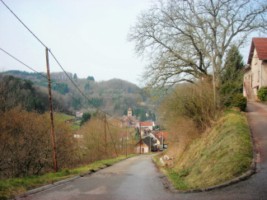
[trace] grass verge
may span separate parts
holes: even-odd
[[[171,167],[162,167],[163,172],[165,173],[176,189],[184,191],[185,190],[204,189],[219,184],[223,183],[239,176],[245,172],[250,168],[253,157],[253,149],[248,124],[245,115],[237,111],[227,111],[218,121],[211,130],[205,133],[199,138],[193,141],[183,153],[174,159]],[[167,152],[164,154],[168,154],[168,150]]]
[[[49,173],[39,176],[33,176],[21,178],[15,178],[0,180],[0,200],[4,200],[8,199],[13,198],[18,195],[25,193],[28,190],[39,187],[45,185],[54,183],[58,181],[73,177],[77,175],[79,175],[87,173],[91,171],[96,171],[105,167],[110,166],[116,163],[125,159],[125,156],[119,156],[119,157],[111,159],[97,161],[88,165],[72,169],[64,169],[56,173]],[[128,155],[128,158],[133,156],[135,155]]]

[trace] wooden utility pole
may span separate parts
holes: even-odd
[[[126,158],[128,154],[128,144],[127,146],[128,140],[128,127],[126,127]]]
[[[49,99],[50,109],[50,115],[51,125],[51,129],[50,134],[51,132],[51,138],[53,149],[53,155],[54,171],[56,172],[58,171],[57,158],[56,148],[55,137],[54,126],[53,109],[52,97],[51,86],[51,81],[50,72],[49,61],[48,48],[46,48],[46,64],[47,70],[48,88]]]
[[[104,115],[104,133],[105,147],[105,153],[107,157],[107,118],[105,113]]]
[[[141,122],[139,122],[139,126],[140,140],[140,154],[142,154],[142,153],[141,147],[142,149],[141,145],[142,147],[141,140],[142,142],[141,129]]]

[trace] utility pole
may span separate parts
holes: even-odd
[[[150,135],[149,136],[149,152],[151,152],[151,139],[152,139]]]
[[[126,127],[126,157],[127,159],[128,150],[127,152],[128,148],[127,144],[128,142],[128,127]]]
[[[51,129],[50,134],[51,132],[51,138],[53,149],[53,155],[54,171],[56,172],[58,171],[57,158],[56,148],[55,137],[54,126],[53,109],[52,97],[51,88],[51,81],[50,72],[49,61],[48,48],[46,48],[46,64],[47,70],[48,88],[49,99],[50,109],[50,113]]]
[[[107,157],[107,121],[106,114],[103,115],[105,115],[104,118],[104,132],[105,146],[105,153]]]
[[[142,138],[141,135],[141,122],[139,122],[139,128],[140,132],[139,130],[140,136],[140,154],[142,154],[141,147]]]

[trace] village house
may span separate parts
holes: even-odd
[[[257,93],[260,88],[264,86],[267,86],[267,38],[253,38],[251,44],[248,60],[247,64],[245,68],[245,71],[243,83],[243,95],[249,99],[250,100],[255,100],[257,97]]]
[[[125,127],[134,127],[135,129],[136,125],[137,127],[139,122],[135,116],[133,116],[133,112],[131,108],[128,108],[127,115],[125,115],[121,118],[122,124]]]
[[[166,141],[168,136],[168,132],[164,131],[155,131],[154,133],[155,137],[159,140],[161,145],[163,145],[165,141]]]
[[[159,149],[160,145],[160,141],[156,138],[154,134],[150,133],[145,137],[143,139],[144,143],[146,143],[148,145],[150,153],[152,151],[157,151]]]
[[[135,146],[135,153],[140,154],[149,153],[149,147],[142,139],[140,140],[139,141]]]
[[[141,133],[141,137],[142,137],[149,133],[153,130],[153,128],[155,125],[156,124],[152,121],[145,121],[143,122],[139,122],[139,127],[138,127]]]

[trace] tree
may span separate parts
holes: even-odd
[[[234,96],[239,93],[242,93],[243,85],[243,65],[244,67],[243,59],[239,52],[238,48],[234,45],[233,45],[228,52],[226,56],[224,67],[224,69],[221,74],[221,82],[222,84],[220,89],[220,93],[222,97],[222,103],[227,106],[229,106],[232,104],[232,100],[235,99]]]
[[[16,78],[12,76],[1,76],[0,79],[0,97],[1,95],[0,102],[0,110],[5,111],[10,109],[19,105],[29,111],[34,110],[41,113],[45,112],[46,106],[44,102],[45,102],[42,96],[36,89],[31,81],[22,79]],[[47,100],[47,97],[44,99]]]
[[[102,106],[103,104],[103,100],[104,99],[100,98],[95,97],[96,98],[92,97],[94,98],[90,98],[88,101],[88,104],[96,108],[98,108]]]
[[[90,89],[90,84],[88,83],[86,83],[84,87],[85,92],[86,91],[89,91]]]
[[[83,113],[82,118],[80,124],[81,126],[86,122],[89,120],[90,120],[91,116],[91,114],[87,112],[85,113]]]
[[[75,110],[79,110],[81,107],[81,99],[78,95],[77,98],[75,95],[73,98],[72,96],[72,101],[71,102],[72,106]]]
[[[28,112],[19,107],[15,107],[5,112],[1,113],[0,128],[0,178],[6,178],[36,175],[53,170],[52,169],[52,147],[49,135],[50,125],[50,113],[40,114],[33,112]],[[77,147],[75,139],[73,136],[73,131],[68,123],[67,125],[65,121],[55,116],[55,130],[57,147],[58,163],[60,168],[71,167],[77,163],[76,152]]]
[[[78,79],[78,77],[76,73],[74,73],[73,78],[76,82]]]
[[[64,94],[63,95],[69,92],[69,89],[67,84],[65,83],[55,83],[52,85],[52,89],[60,93],[60,94]]]
[[[87,80],[91,81],[95,81],[95,80],[93,76],[89,76],[88,75]]]
[[[143,76],[148,80],[147,85],[159,86],[173,84],[184,81],[191,82],[207,76],[212,71],[218,87],[220,84],[220,74],[223,69],[225,56],[228,49],[234,44],[238,47],[245,43],[247,38],[252,32],[264,30],[267,24],[267,1],[253,0],[197,0],[168,0],[164,1],[159,1],[150,9],[140,15],[136,24],[131,30],[129,36],[129,40],[135,42],[136,52],[140,55],[149,55],[151,62]]]

